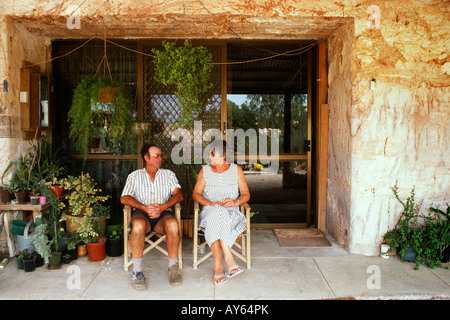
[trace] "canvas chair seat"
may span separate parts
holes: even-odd
[[[125,271],[128,271],[128,267],[133,263],[131,256],[130,242],[129,239],[131,231],[130,223],[131,219],[131,206],[125,205],[123,210],[124,228],[124,267]],[[156,249],[165,255],[168,256],[167,248],[165,246],[161,246],[166,240],[166,235],[161,234],[155,231],[152,231],[145,235],[146,248],[145,246],[144,249],[143,256],[149,252],[153,249]],[[182,268],[182,235],[181,212],[181,207],[178,202],[174,207],[174,215],[178,222],[179,229],[180,239],[178,250],[178,264],[179,268]]]
[[[245,215],[247,223],[246,227],[237,239],[231,249],[232,254],[244,262],[249,270],[251,266],[251,253],[250,246],[251,248],[250,233],[250,206],[246,203],[240,206],[241,213]],[[206,254],[201,253],[204,247],[208,247],[206,240],[204,240],[204,228],[200,228],[198,224],[199,222],[200,207],[198,202],[194,202],[194,225],[193,248],[193,268],[196,269],[203,262],[213,255],[210,249]],[[204,256],[199,258],[199,254]]]

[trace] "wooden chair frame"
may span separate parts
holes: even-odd
[[[231,249],[232,254],[241,260],[246,263],[248,270],[251,266],[251,253],[250,246],[251,248],[250,227],[250,213],[251,207],[246,203],[240,206],[240,211],[245,215],[247,224],[244,230],[238,238]],[[198,260],[198,251],[202,248],[206,246],[207,248],[207,241],[199,242],[199,237],[204,234],[204,229],[198,227],[200,207],[198,202],[194,202],[194,225],[193,248],[193,269],[197,269],[198,265],[199,265],[211,256],[212,256],[211,250]],[[241,252],[239,252],[234,249],[236,247]],[[239,242],[239,238],[242,240],[241,245]]]
[[[123,210],[124,232],[124,267],[125,271],[128,271],[128,267],[134,262],[131,258],[131,252],[129,238],[131,231],[130,223],[131,221],[131,206],[125,205]],[[168,257],[168,251],[160,246],[161,242],[166,241],[166,235],[162,235],[155,231],[151,231],[150,233],[145,236],[145,241],[149,246],[144,249],[143,255],[147,254],[151,250],[155,248]],[[178,250],[178,264],[179,268],[182,268],[182,239],[183,231],[182,233],[181,214],[181,207],[178,202],[174,207],[175,213],[174,215],[178,222],[180,239]],[[152,241],[152,239],[155,235],[158,239],[156,241]]]

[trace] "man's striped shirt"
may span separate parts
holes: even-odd
[[[154,182],[152,182],[150,177],[145,168],[133,171],[128,177],[124,188],[122,192],[122,196],[129,195],[135,198],[136,200],[144,205],[157,204],[162,204],[168,201],[171,197],[174,190],[181,187],[176,177],[175,173],[167,169],[158,169],[158,170],[155,176]]]

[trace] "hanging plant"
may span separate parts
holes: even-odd
[[[181,110],[180,120],[180,124],[192,128],[193,121],[198,115],[202,107],[202,104],[199,99],[199,94],[206,92],[213,86],[209,79],[212,68],[212,56],[204,46],[192,46],[187,39],[183,46],[176,46],[175,43],[171,43],[164,41],[161,43],[166,51],[161,51],[154,49],[151,51],[157,56],[154,58],[155,70],[155,80],[167,86],[175,85],[175,94],[178,100],[178,104]]]
[[[70,126],[69,136],[74,142],[76,150],[82,154],[85,160],[88,152],[91,139],[98,136],[99,130],[106,131],[107,137],[116,140],[123,139],[128,132],[131,126],[134,121],[133,114],[135,107],[129,93],[123,84],[118,81],[101,78],[97,79],[91,76],[86,76],[75,88],[71,107],[68,113],[68,119]]]

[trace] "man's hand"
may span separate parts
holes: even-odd
[[[161,204],[153,204],[146,206],[145,212],[148,214],[149,218],[154,219],[159,217],[161,213],[165,210],[165,206]]]

